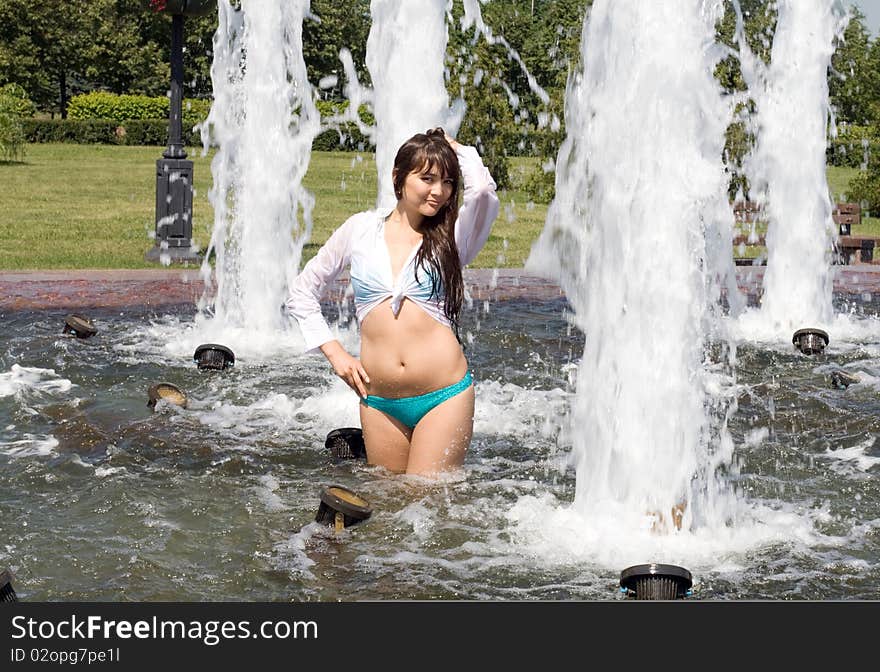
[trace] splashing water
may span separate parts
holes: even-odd
[[[826,139],[829,116],[829,96],[827,79],[835,38],[842,34],[846,21],[841,4],[836,0],[780,0],[777,4],[778,15],[769,67],[754,55],[747,46],[738,7],[738,39],[743,74],[757,111],[752,120],[757,139],[755,148],[743,164],[750,181],[751,200],[762,203],[768,216],[767,246],[768,254],[760,313],[750,312],[742,317],[750,332],[768,338],[789,339],[794,330],[804,327],[830,327],[833,316],[832,304],[831,245],[836,236],[826,175]]]
[[[446,24],[447,0],[372,0],[371,5],[372,24],[367,43],[366,61],[373,83],[372,101],[376,120],[375,140],[378,183],[377,208],[390,208],[396,203],[391,182],[393,160],[399,146],[412,135],[442,125],[451,136],[457,134],[464,108],[458,103],[450,108],[444,80],[446,47],[448,38]]]
[[[309,0],[242,0],[239,11],[224,2],[219,3],[219,24],[214,40],[214,59],[211,70],[215,102],[201,131],[204,144],[214,143],[218,149],[211,165],[214,183],[209,196],[215,211],[214,228],[202,272],[207,289],[199,307],[206,310],[209,292],[214,290],[209,259],[212,250],[216,256],[216,288],[213,311],[218,326],[246,328],[250,334],[270,334],[282,327],[281,307],[287,282],[298,270],[302,245],[310,233],[313,197],[301,184],[309,164],[312,141],[320,130],[320,120],[302,53],[302,20],[309,7]]]
[[[464,101],[460,98],[449,101],[445,82],[448,33],[446,22],[450,16],[452,2],[445,0],[373,0],[371,4],[372,23],[368,39],[366,61],[373,83],[373,89],[369,90],[359,84],[349,51],[343,50],[340,55],[348,83],[345,90],[350,103],[348,113],[334,120],[354,123],[375,142],[378,185],[377,207],[382,209],[394,206],[395,200],[390,179],[395,154],[400,145],[410,136],[436,126],[442,126],[453,138],[457,133],[465,111]],[[519,55],[503,37],[496,36],[482,18],[479,3],[475,0],[463,0],[464,14],[460,22],[463,30],[475,29],[475,41],[480,36],[490,44],[500,44],[508,51],[509,57],[519,65],[533,93],[546,105],[549,101],[549,96],[530,73]],[[364,103],[372,105],[376,119],[376,127],[368,127],[357,117],[356,110]],[[511,104],[515,109],[518,105],[516,95],[507,88]]]
[[[586,337],[571,422],[578,483],[572,513],[584,517],[579,537],[620,536],[610,544],[628,545],[631,533],[668,523],[672,507],[684,503],[684,529],[706,526],[720,530],[730,520],[735,499],[715,473],[730,461],[733,445],[726,432],[724,401],[710,399],[707,390],[730,384],[729,360],[713,367],[705,359],[709,338],[724,340],[719,311],[720,284],[734,274],[729,245],[732,223],[722,159],[724,132],[733,111],[712,74],[721,53],[714,39],[714,26],[722,10],[722,2],[658,2],[636,5],[597,0],[585,21],[581,43],[583,67],[570,78],[566,93],[566,137],[557,159],[556,196],[548,212],[545,226],[526,267],[559,280],[575,310],[575,321]]]

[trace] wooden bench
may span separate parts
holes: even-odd
[[[861,211],[859,203],[836,203],[832,212],[832,219],[838,227],[839,235],[834,250],[834,262],[840,264],[863,263],[873,263],[874,248],[878,239],[873,237],[852,235],[852,227],[861,224]],[[739,201],[733,204],[735,224],[750,224],[754,222],[762,221],[761,207],[757,203],[746,201]],[[752,246],[766,246],[765,234],[756,234],[750,241],[750,234],[737,234],[732,241],[735,248],[741,245]],[[745,265],[754,263],[754,259],[734,257],[736,265]]]
[[[835,249],[838,264],[852,264],[855,256],[855,263],[871,263],[873,260],[873,255],[876,239],[872,237],[858,236],[842,235],[838,237]]]
[[[842,236],[851,236],[852,226],[861,224],[861,212],[859,203],[836,203],[832,215],[834,222],[839,226],[839,234]]]
[[[865,236],[856,236],[840,235],[834,248],[835,256],[835,262],[839,264],[864,263],[872,263],[874,250],[877,239]],[[733,246],[745,245],[766,246],[765,236],[761,233],[754,241],[750,241],[748,235],[736,235],[733,240]],[[747,265],[754,262],[749,258],[735,258],[735,264],[740,265]]]

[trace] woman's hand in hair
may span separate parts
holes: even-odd
[[[368,376],[360,361],[348,353],[338,341],[332,340],[319,347],[330,363],[335,373],[341,378],[362,398],[367,397],[367,391],[365,385],[371,383]]]
[[[427,131],[427,135],[437,135],[442,134],[444,138],[450,146],[454,149],[456,149],[458,144],[456,140],[449,135],[443,128],[438,126]]]

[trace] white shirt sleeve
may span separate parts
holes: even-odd
[[[462,267],[473,261],[489,237],[492,224],[499,212],[500,203],[496,193],[496,184],[477,151],[474,147],[459,144],[456,149],[464,184],[463,202],[456,222],[455,236]]]
[[[328,285],[332,283],[349,262],[352,233],[356,219],[353,215],[337,229],[296,277],[291,285],[286,303],[287,312],[297,320],[305,341],[307,353],[315,352],[321,345],[335,338],[321,311],[320,301]]]

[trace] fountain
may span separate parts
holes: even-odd
[[[308,166],[307,140],[318,126],[305,79],[298,79],[297,19],[305,12],[305,2],[260,3],[266,21],[245,18],[255,3],[244,0],[241,14],[221,7],[215,66],[218,102],[206,132],[219,139],[213,199],[219,214],[212,244],[218,269],[215,304],[152,307],[83,305],[8,310],[0,342],[0,516],[6,524],[0,562],[14,577],[21,601],[305,601],[418,600],[531,601],[624,599],[619,581],[685,564],[693,574],[672,570],[697,600],[874,600],[878,591],[880,498],[875,420],[880,414],[880,302],[877,286],[862,282],[856,305],[869,329],[840,336],[836,325],[824,354],[808,357],[795,351],[787,332],[781,347],[728,336],[739,324],[729,242],[732,222],[721,156],[723,130],[733,110],[710,77],[719,53],[712,33],[720,2],[623,3],[597,0],[583,24],[583,66],[572,78],[566,100],[567,138],[557,159],[557,196],[530,264],[546,273],[552,260],[563,290],[500,291],[464,315],[463,331],[477,334],[467,355],[478,376],[474,439],[463,475],[430,483],[390,477],[326,445],[334,428],[357,429],[357,407],[344,383],[303,353],[297,332],[279,322],[277,293],[307,231],[310,200],[298,179]],[[315,519],[316,495],[326,485],[357,494],[361,521],[340,531]],[[221,345],[235,354],[234,367],[201,372],[192,359],[197,345]],[[58,333],[70,308],[84,311],[101,328],[87,340]],[[145,405],[144,388],[155,380],[185,392],[186,404]],[[262,264],[250,226],[287,237]],[[281,23],[289,40],[268,60],[256,33],[270,42]],[[338,337],[355,347],[343,297],[339,302]],[[253,185],[264,185],[263,201],[254,203]],[[680,531],[671,510],[683,502]]]
[[[463,111],[460,103],[449,109],[444,77],[447,40],[446,19],[446,3],[433,0],[372,0],[371,5],[372,24],[367,43],[367,64],[373,83],[372,102],[376,120],[375,138],[378,186],[377,208],[390,208],[396,203],[390,178],[397,148],[412,135],[440,125],[453,137],[457,134]]]
[[[566,138],[557,161],[557,194],[526,268],[557,277],[573,305],[575,323],[587,335],[571,420],[577,481],[573,507],[591,531],[616,529],[614,544],[625,555],[653,530],[723,529],[736,516],[735,501],[718,472],[730,468],[732,445],[726,426],[726,400],[711,397],[707,390],[716,384],[731,385],[733,346],[725,337],[718,307],[722,284],[734,273],[729,245],[732,217],[726,195],[727,180],[721,159],[724,131],[732,112],[711,72],[721,53],[713,39],[722,3],[687,3],[658,2],[638,9],[619,3],[595,2],[582,36],[583,69],[571,78],[566,95]],[[721,345],[720,356],[709,357],[710,338]]]
[[[219,325],[246,329],[248,341],[256,334],[273,334],[283,326],[280,308],[288,283],[298,270],[302,245],[310,233],[313,198],[301,184],[308,167],[312,142],[320,129],[320,120],[302,54],[302,23],[309,1],[269,2],[243,0],[238,11],[226,2],[219,2],[219,24],[214,41],[214,59],[211,71],[214,88],[214,105],[201,129],[204,145],[215,144],[218,148],[211,165],[214,183],[209,196],[215,212],[214,226],[202,273],[207,289],[199,307],[210,312]],[[210,260],[212,252],[216,260],[213,275]]]
[[[818,0],[802,1],[782,0],[776,4],[777,20],[769,65],[765,64],[750,51],[745,39],[742,16],[738,13],[737,36],[743,75],[756,108],[751,127],[757,140],[753,151],[743,164],[750,183],[750,200],[760,204],[769,217],[766,238],[768,255],[759,316],[744,318],[763,322],[765,333],[787,336],[796,329],[812,325],[829,327],[832,320],[832,243],[837,237],[831,214],[832,209],[825,174],[826,138],[830,112],[827,80],[835,38],[841,36],[847,20],[837,0]]]

